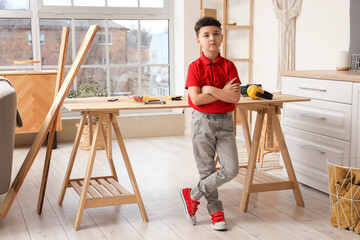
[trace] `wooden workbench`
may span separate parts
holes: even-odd
[[[106,101],[110,98],[99,98],[67,99],[64,103],[64,107],[72,111],[84,111],[76,136],[67,171],[65,176],[61,193],[59,197],[59,203],[61,206],[67,188],[74,188],[76,192],[80,195],[80,200],[77,214],[75,222],[75,229],[78,230],[80,226],[83,210],[87,208],[133,203],[137,203],[144,221],[148,221],[147,216],[125,146],[116,118],[120,110],[153,109],[176,108],[185,108],[190,107],[187,101],[187,97],[183,97],[182,101],[173,101],[169,100],[165,97],[156,97],[166,102],[166,104],[156,104],[146,105],[142,103],[135,103],[129,102],[129,97],[117,97],[118,101],[112,102]],[[240,115],[249,158],[240,207],[242,211],[246,212],[250,193],[255,192],[270,191],[288,189],[293,189],[295,198],[298,205],[303,206],[304,204],[283,136],[278,118],[276,116],[285,102],[289,102],[308,101],[309,99],[297,97],[280,95],[274,95],[273,100],[253,100],[248,97],[242,97],[236,106],[240,111]],[[253,184],[253,180],[255,171],[256,158],[265,114],[268,114],[268,121],[273,123],[274,131],[278,139],[281,151],[283,155],[285,165],[289,177],[289,181],[273,182],[269,183]],[[89,126],[92,127],[91,120],[93,116],[99,117],[95,129],[86,172],[85,177],[80,179],[70,179],[72,169],[79,144],[82,131],[87,118],[90,122]],[[134,193],[127,190],[119,184],[112,158],[111,141],[111,125],[114,130],[130,179]],[[105,145],[112,175],[103,177],[91,177],[96,151],[96,142],[101,134],[105,135]],[[257,111],[257,116],[253,138],[250,138],[250,131],[247,123],[246,110]],[[106,122],[107,130],[103,127]]]

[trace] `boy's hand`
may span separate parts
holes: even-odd
[[[238,83],[234,83],[234,81],[238,78],[236,77],[234,78],[224,86],[223,90],[229,90],[235,92],[240,92],[240,84]]]
[[[211,91],[213,87],[211,86],[206,86],[208,85],[204,86],[201,88],[201,93],[204,94],[211,94]]]

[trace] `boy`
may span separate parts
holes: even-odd
[[[200,176],[200,180],[195,188],[182,188],[180,193],[184,206],[186,215],[192,224],[196,225],[196,219],[195,215],[200,198],[204,196],[208,202],[207,207],[212,219],[212,227],[216,230],[227,230],[227,225],[224,216],[222,203],[218,198],[218,193],[217,188],[237,176],[239,168],[237,150],[232,117],[232,112],[240,98],[240,82],[235,65],[230,61],[220,56],[219,50],[223,37],[221,33],[221,25],[219,21],[211,17],[204,17],[199,19],[195,26],[196,38],[197,43],[202,47],[203,51],[200,58],[190,64],[185,87],[188,91],[189,97],[188,99],[189,103],[194,109],[192,117],[192,134],[193,150]],[[220,170],[216,171],[215,160],[215,153],[219,155]]]

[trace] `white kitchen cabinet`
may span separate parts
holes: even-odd
[[[360,73],[346,72],[343,77],[341,73],[320,71],[318,72],[294,71],[283,73],[282,79],[282,94],[306,97],[313,99],[309,102],[295,103],[284,104],[282,115],[282,127],[289,151],[298,180],[300,182],[324,192],[328,192],[328,172],[327,159],[335,157],[360,156]],[[360,167],[360,162],[350,162],[346,159],[339,162],[345,166]]]
[[[360,83],[354,83],[353,86],[353,95],[352,116],[352,124],[351,129],[352,127],[351,134],[351,156],[357,157],[358,155],[360,158],[360,105]],[[353,159],[352,166],[360,167],[360,161],[356,162],[355,163],[355,159]]]
[[[350,152],[350,142],[328,137],[326,136],[285,126],[282,127],[285,136],[287,145],[293,165],[298,181],[327,193],[328,185],[327,159],[333,157],[349,156]],[[338,162],[348,167],[349,162]]]

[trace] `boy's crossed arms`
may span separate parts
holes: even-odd
[[[202,105],[211,103],[216,101],[219,100],[230,103],[236,103],[239,101],[240,97],[240,84],[238,83],[234,83],[234,81],[238,78],[236,77],[235,77],[222,88],[222,89],[207,85],[200,88],[199,87],[195,87],[193,86],[188,88],[189,94],[192,102],[196,105]]]

